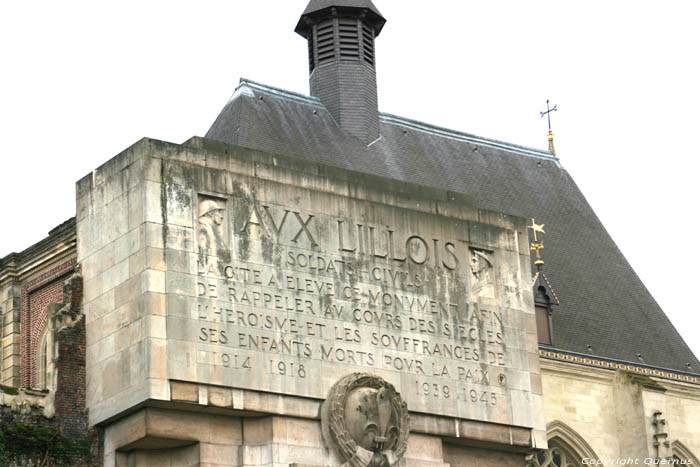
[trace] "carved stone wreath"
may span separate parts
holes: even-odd
[[[381,378],[366,373],[354,373],[343,378],[334,385],[322,407],[322,429],[327,444],[335,448],[344,460],[343,467],[389,467],[397,464],[406,451],[409,431],[409,419],[407,406],[393,386]]]

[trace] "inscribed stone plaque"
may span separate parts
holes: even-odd
[[[166,189],[169,211],[191,210],[196,241],[185,242],[168,252],[167,295],[168,376],[172,379],[322,399],[336,382],[352,372],[372,373],[394,384],[411,411],[532,427],[529,373],[524,319],[532,319],[523,296],[528,285],[515,230],[362,200],[227,172],[227,193],[209,184],[201,169],[189,176],[184,168],[183,180],[205,180]],[[177,207],[178,198],[197,200],[194,206]]]

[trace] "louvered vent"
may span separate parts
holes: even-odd
[[[334,42],[333,20],[329,19],[318,24],[317,29],[317,59],[319,65],[331,60],[335,57]]]
[[[311,40],[309,41],[308,42],[308,48],[309,60],[310,72],[314,70],[315,66],[314,46],[314,42]]]
[[[359,51],[358,22],[355,18],[339,18],[338,22],[339,30],[339,47],[341,60],[359,60],[360,50]]]
[[[326,109],[340,128],[366,145],[378,140],[380,133],[376,75],[376,54],[374,44],[386,21],[370,0],[308,0],[309,4],[296,25],[295,31],[309,41],[310,92]]]
[[[362,22],[362,40],[363,54],[365,61],[371,65],[374,65],[374,33],[370,27],[366,24]]]

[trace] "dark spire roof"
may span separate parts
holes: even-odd
[[[367,10],[367,23],[373,27],[376,37],[381,32],[386,20],[372,2],[371,0],[311,0],[302,14],[294,31],[307,38],[309,32],[308,21],[313,21],[313,19],[326,16],[331,8],[335,8],[339,10]]]
[[[535,299],[535,303],[539,306],[538,298],[544,299],[547,304],[556,305],[560,304],[557,296],[543,271],[538,270],[533,281],[533,288]]]

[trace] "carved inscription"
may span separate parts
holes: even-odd
[[[398,384],[413,410],[510,422],[510,390],[529,391],[524,332],[511,322],[520,315],[508,299],[516,285],[509,278],[508,289],[498,286],[499,252],[471,246],[467,226],[448,220],[425,219],[425,225],[404,214],[384,223],[359,221],[340,214],[313,212],[267,203],[199,197],[199,249],[195,297],[180,314],[196,320],[197,332],[181,331],[197,344],[197,372],[213,384],[229,385],[322,398],[332,381],[357,370],[380,375]],[[509,271],[518,267],[518,255],[514,255]],[[231,215],[227,215],[226,202],[232,203]]]

